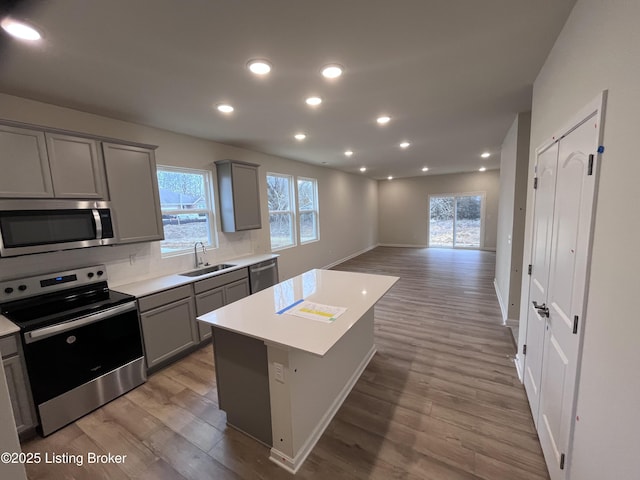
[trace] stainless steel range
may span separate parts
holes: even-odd
[[[0,312],[20,327],[24,353],[30,383],[39,417],[41,433],[46,436],[100,406],[145,382],[146,374],[137,305],[134,297],[110,290],[107,283],[107,274],[104,265],[95,266],[3,282],[0,283]]]

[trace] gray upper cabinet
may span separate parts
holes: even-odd
[[[99,145],[99,141],[92,139],[53,133],[45,133],[49,162],[53,184],[54,196],[58,198],[79,198],[108,199],[104,170],[104,165]]]
[[[159,240],[164,239],[157,180],[155,157],[153,149],[103,142],[102,146],[106,172],[112,207],[115,212],[119,243],[129,243]]]
[[[232,232],[262,228],[261,219],[258,171],[259,165],[230,160],[215,161],[217,171],[218,187],[221,215],[222,232]]]
[[[25,198],[64,198],[87,199],[108,199],[103,161],[98,140],[7,125],[0,125],[0,156],[3,175],[0,179],[0,197]]]
[[[47,198],[53,197],[53,188],[44,132],[29,129],[0,125],[0,179],[0,197]]]

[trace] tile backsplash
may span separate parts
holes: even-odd
[[[146,243],[97,247],[6,258],[0,258],[0,281],[3,280],[65,270],[97,264],[106,264],[111,287],[149,278],[186,271],[194,268],[194,256],[192,252],[165,258],[161,258],[159,241]],[[214,264],[234,258],[255,253],[267,253],[261,249],[257,231],[248,231],[229,234],[219,234],[219,247],[207,250],[205,261]]]

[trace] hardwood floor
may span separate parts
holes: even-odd
[[[122,464],[42,464],[26,466],[30,479],[291,479],[331,479],[530,480],[549,479],[522,385],[518,381],[512,358],[515,352],[509,329],[500,325],[500,311],[493,287],[495,256],[492,252],[380,247],[336,267],[335,269],[395,275],[402,278],[375,308],[375,335],[378,351],[298,474],[293,476],[268,460],[268,449],[225,425],[225,414],[218,409],[211,345],[150,377],[147,383],[45,439],[39,438],[22,445],[26,452],[82,454],[86,461],[86,452],[128,455]]]

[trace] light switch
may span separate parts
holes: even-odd
[[[284,383],[284,368],[283,364],[275,362],[274,363],[274,376],[275,380]]]

